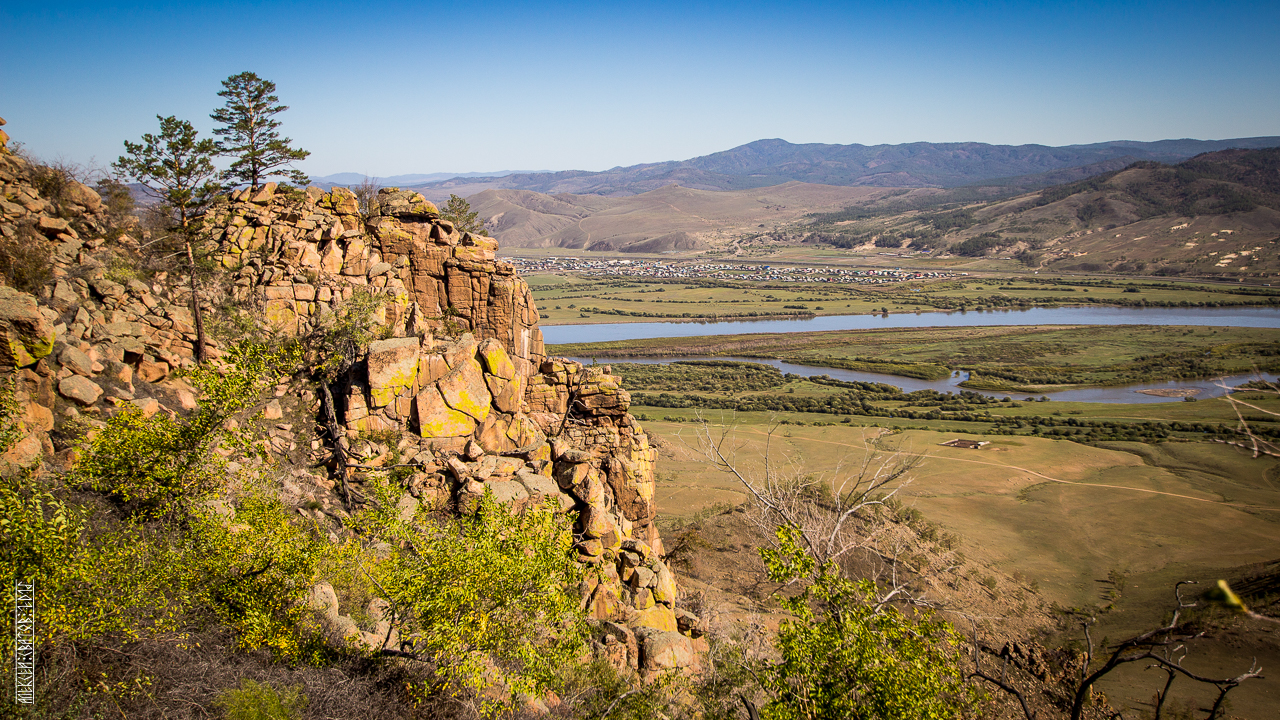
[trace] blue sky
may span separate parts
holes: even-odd
[[[598,169],[704,155],[766,137],[797,142],[878,143],[969,141],[1058,145],[1120,139],[1223,138],[1280,134],[1280,5],[1264,3],[709,3],[687,2],[569,3],[275,2],[99,3],[7,1],[0,5],[0,112],[9,134],[42,159],[106,165],[121,153],[123,141],[157,129],[156,114],[177,115],[208,134],[222,79],[247,69],[275,82],[288,111],[280,115],[284,132],[313,154],[300,168],[316,176],[350,170],[375,175],[515,169]]]

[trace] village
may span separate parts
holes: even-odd
[[[748,264],[668,262],[651,260],[583,259],[575,257],[529,258],[517,258],[509,259],[521,274],[526,276],[550,272],[572,272],[590,275],[647,278],[662,280],[685,280],[706,279],[735,281],[856,284],[884,284],[923,279],[943,279],[968,275],[961,273],[891,269],[856,269],[816,266],[795,266]]]

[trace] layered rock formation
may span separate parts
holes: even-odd
[[[282,463],[282,497],[339,532],[344,513],[335,482],[304,469],[322,460],[378,467],[393,453],[411,468],[401,505],[407,513],[422,505],[465,512],[486,491],[517,511],[531,502],[548,502],[577,515],[578,559],[596,569],[581,590],[583,606],[601,624],[600,649],[615,662],[649,674],[690,664],[699,643],[688,636],[699,620],[676,609],[678,590],[655,526],[653,453],[643,430],[627,412],[630,398],[610,369],[545,358],[537,311],[527,284],[497,254],[493,239],[459,231],[419,194],[385,188],[362,214],[357,197],[344,188],[291,190],[267,186],[233,193],[207,213],[208,247],[225,271],[198,299],[209,315],[221,290],[280,333],[303,334],[358,293],[371,295],[383,333],[333,389],[339,426],[335,438],[322,426],[318,395],[303,384],[282,382],[260,406],[268,422],[266,446]],[[68,179],[55,198],[43,196],[32,165],[0,148],[0,234],[48,261],[49,283],[25,293],[0,285],[0,371],[13,378],[25,433],[3,459],[1,470],[74,463],[74,448],[60,449],[57,427],[69,419],[92,427],[126,404],[146,412],[182,412],[196,406],[192,389],[170,374],[196,361],[192,298],[186,279],[162,271],[144,281],[128,261],[139,243],[126,235],[112,245],[105,242],[106,210],[94,190]],[[343,636],[368,644],[330,604],[318,601]],[[218,357],[218,344],[210,341],[209,356]]]
[[[419,194],[384,187],[364,216],[355,195],[345,188],[280,192],[272,182],[254,192],[248,189],[232,194],[229,202],[211,212],[219,261],[233,273],[240,298],[255,296],[261,300],[266,321],[283,332],[305,332],[316,317],[363,288],[386,296],[382,318],[395,336],[403,337],[431,330],[468,331],[481,340],[493,338],[500,341],[523,375],[529,374],[543,358],[543,343],[531,294],[509,263],[496,260],[496,240],[459,231]]]
[[[281,330],[300,333],[361,289],[378,295],[389,338],[373,342],[343,384],[335,387],[344,448],[366,463],[382,462],[378,446],[360,440],[392,430],[413,433],[395,448],[415,469],[407,488],[417,503],[465,509],[486,491],[517,509],[530,502],[547,501],[576,512],[579,559],[599,569],[581,593],[591,616],[609,624],[610,657],[651,674],[694,657],[695,642],[677,631],[695,629],[698,619],[676,609],[678,585],[662,559],[662,542],[655,525],[653,451],[641,427],[628,412],[630,397],[609,369],[544,358],[537,313],[528,287],[509,265],[496,259],[493,239],[458,231],[418,194],[385,188],[361,217],[356,197],[344,188],[284,193],[269,184],[257,192],[241,191],[215,213],[219,261],[234,273],[237,298],[259,302],[268,321]]]
[[[106,246],[107,211],[96,191],[54,170],[36,168],[23,158],[5,151],[0,141],[0,242],[4,242],[7,268],[12,278],[22,280],[26,291],[0,286],[0,374],[13,379],[15,399],[22,411],[24,436],[0,461],[4,472],[37,466],[42,458],[50,462],[59,454],[50,433],[63,421],[77,419],[92,425],[117,405],[134,404],[152,414],[165,405],[178,410],[195,406],[189,386],[167,378],[172,370],[192,363],[196,336],[189,308],[190,295],[181,284],[170,288],[165,272],[144,283],[122,259],[133,240],[125,235],[115,247]]]

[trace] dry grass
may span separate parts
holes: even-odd
[[[995,578],[996,594],[1035,586],[1038,599],[1061,606],[1098,609],[1114,604],[1095,629],[1095,638],[1126,636],[1156,626],[1170,607],[1170,589],[1176,580],[1197,579],[1209,583],[1243,574],[1243,569],[1276,559],[1280,538],[1280,460],[1249,458],[1246,453],[1223,445],[1196,443],[1160,444],[1118,443],[1102,448],[1040,438],[983,438],[995,441],[978,451],[937,446],[956,434],[913,430],[883,437],[880,442],[923,457],[914,482],[901,492],[904,502],[959,539],[967,564],[961,574],[972,592],[951,591],[958,600],[996,611],[1007,623],[1019,616],[1010,606],[998,610],[979,594],[986,578]],[[734,502],[745,495],[727,479],[708,472],[687,443],[694,433],[688,423],[645,422],[648,433],[667,441],[659,463],[658,503],[660,515],[704,523],[699,517],[717,502]],[[689,586],[723,602],[733,616],[748,620],[751,609],[749,589],[739,575],[747,575],[753,543],[760,539],[733,527],[732,514],[712,516],[726,520],[699,531],[715,548],[700,555]],[[1255,654],[1264,667],[1274,667],[1280,659],[1273,628],[1245,628],[1232,621],[1214,627],[1210,637],[1193,649],[1191,663],[1211,674],[1238,674]],[[775,438],[790,457],[817,471],[829,468],[883,431],[879,428],[788,426],[789,437]],[[1117,703],[1140,707],[1154,691],[1152,675],[1130,667],[1101,686]],[[1242,685],[1231,697],[1239,717],[1264,718],[1277,697],[1273,681]],[[759,452],[768,430],[764,419],[742,413],[733,437],[744,459]],[[1124,590],[1115,596],[1110,577],[1125,576]],[[1201,702],[1199,690],[1179,695],[1180,701]],[[1069,629],[1058,641],[1072,640],[1079,632]],[[1054,632],[1053,622],[1043,622],[1039,629]],[[1033,623],[1021,629],[1034,636]]]

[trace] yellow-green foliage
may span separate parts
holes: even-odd
[[[57,475],[38,480],[29,474],[0,481],[0,582],[9,588],[17,577],[35,582],[38,636],[41,642],[52,647],[110,635],[119,638],[170,636],[216,624],[232,629],[241,648],[270,650],[278,659],[309,660],[316,658],[318,634],[306,623],[305,598],[326,542],[309,527],[294,525],[286,508],[276,497],[242,472],[235,485],[242,488],[220,514],[211,501],[226,482],[225,468],[211,451],[216,441],[230,439],[223,426],[228,415],[251,404],[264,384],[270,383],[296,360],[296,354],[245,347],[231,353],[236,365],[201,369],[191,375],[206,394],[199,408],[185,419],[121,412],[84,446],[85,458],[69,477],[75,484],[127,502],[126,509],[145,508],[156,511],[119,513],[91,502],[76,504]],[[1,402],[0,439],[13,424],[14,408]],[[7,595],[6,625],[12,621],[12,595]]]
[[[245,679],[238,690],[226,690],[220,696],[217,703],[223,710],[226,720],[294,720],[300,716],[307,703],[307,698],[302,692],[301,686],[290,686],[281,691],[272,686]]]
[[[404,637],[413,638],[414,651],[436,659],[439,674],[453,691],[481,692],[504,683],[509,693],[537,693],[556,686],[562,670],[578,661],[587,632],[576,594],[584,572],[573,556],[571,520],[543,504],[516,515],[486,494],[472,515],[434,522],[421,517],[407,522],[396,514],[397,491],[385,484],[377,485],[377,506],[356,518],[356,524],[373,540],[387,543],[386,554],[369,563],[368,576],[388,602]],[[491,659],[502,676],[498,679],[488,666]],[[500,702],[486,707],[492,712],[505,704]]]
[[[811,720],[815,718],[876,718],[880,720],[939,720],[971,716],[975,703],[975,692],[965,684],[958,649],[961,638],[950,625],[924,612],[909,616],[892,605],[877,602],[875,585],[868,580],[853,581],[842,577],[835,563],[820,564],[802,548],[798,531],[789,527],[778,528],[779,548],[760,550],[772,581],[784,583],[805,582],[803,592],[781,600],[792,618],[781,622],[775,644],[781,659],[764,667],[759,677],[773,698],[761,710],[761,717],[773,720]]]
[[[272,349],[259,345],[245,344],[232,347],[225,358],[228,364],[198,366],[188,377],[203,394],[198,409],[185,418],[158,413],[148,418],[130,406],[110,419],[106,427],[94,435],[82,449],[85,454],[73,473],[75,480],[146,515],[165,511],[171,503],[186,504],[190,499],[220,487],[228,476],[224,466],[211,451],[222,441],[234,443],[240,438],[226,429],[225,423],[231,416],[255,402],[262,389],[274,383],[281,373],[293,370],[301,356],[296,348]]]
[[[135,636],[141,628],[170,629],[166,622],[168,604],[159,575],[162,565],[137,528],[115,527],[93,534],[89,528],[90,512],[58,498],[51,490],[28,475],[0,481],[0,581],[9,589],[16,578],[34,582],[38,612],[38,636],[42,641],[57,644],[115,632]],[[5,619],[12,620],[12,594],[7,594]]]
[[[268,648],[279,659],[312,660],[317,650],[313,629],[308,625],[304,601],[325,543],[313,533],[289,523],[287,510],[276,498],[256,489],[239,500],[234,518],[227,518],[206,505],[197,503],[185,517],[170,523],[120,521],[59,499],[53,492],[27,476],[0,482],[0,582],[11,588],[15,577],[35,582],[39,638],[52,646],[112,634],[132,638],[169,634],[219,623],[233,630],[242,649]],[[5,617],[12,620],[12,604]]]
[[[172,583],[186,592],[194,605],[208,609],[220,623],[234,630],[240,647],[248,649],[269,649],[276,658],[292,660],[314,660],[319,650],[317,629],[311,624],[304,601],[328,542],[310,528],[294,525],[284,504],[264,490],[254,489],[237,502],[234,518],[228,518],[206,504],[195,508],[190,514],[186,530],[176,548]]]

